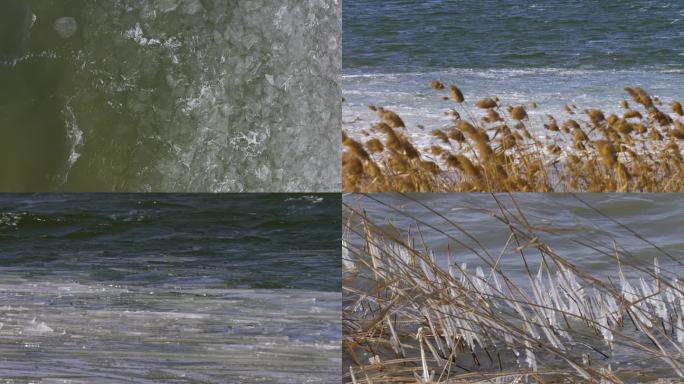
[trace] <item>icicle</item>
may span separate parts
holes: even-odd
[[[498,277],[498,273],[497,272],[493,270],[492,272],[492,276],[494,283],[495,286],[498,292],[503,292],[501,284]]]
[[[471,335],[471,339],[473,344],[472,348],[474,349],[475,347],[475,343],[481,347],[484,348],[484,344],[480,338],[479,334],[473,328],[473,324],[477,324],[479,323],[477,318],[473,316],[468,315],[466,320],[468,325],[468,330],[472,332]]]
[[[566,304],[561,298],[557,288],[555,287],[558,283],[554,281],[551,274],[548,268],[546,271],[547,275],[547,279],[549,286],[550,293],[551,299],[554,304],[553,307],[557,308],[563,311],[567,311],[568,309]]]
[[[455,279],[456,278],[455,271],[453,267],[453,264],[454,266],[452,259],[450,251],[448,254],[447,252],[447,259],[448,273],[450,277]]]
[[[388,317],[386,320],[392,336],[390,339],[390,344],[392,348],[396,354],[400,354],[403,357],[405,357],[405,352],[397,335],[393,326],[392,322]]]
[[[507,345],[512,348],[513,346],[513,339],[509,332],[504,332],[504,339]],[[516,351],[516,355],[517,357],[517,353]]]
[[[608,319],[609,312],[607,308],[606,304],[599,292],[594,289],[597,300],[599,314],[598,312],[597,320],[600,326],[600,332],[609,348],[612,352],[613,346],[613,340],[614,336],[609,324]]]
[[[529,348],[530,346],[528,342],[525,343],[528,348],[527,347],[525,351],[526,353],[526,361],[528,365],[528,367],[534,371],[535,373],[537,370],[537,362],[536,357],[533,351]]]
[[[351,257],[348,247],[349,247],[349,243],[346,239],[342,239],[342,265],[344,270],[350,272],[357,271],[357,267],[355,261]]]
[[[612,370],[610,362],[606,367],[600,369],[600,370],[603,375],[601,378],[601,380],[600,384],[610,384],[614,383],[612,381],[607,379],[606,376],[611,376],[612,374]]]
[[[381,251],[379,247],[375,244],[378,240],[374,238],[369,238],[368,245],[368,254],[371,258],[372,265],[374,270],[377,271],[382,269],[383,265],[381,258]]]
[[[416,338],[418,339],[420,346],[421,357],[422,369],[422,377],[416,377],[423,383],[431,383],[432,376],[429,371],[426,359],[425,351],[423,345],[423,338],[422,334],[424,328],[420,327],[417,332]]]
[[[435,341],[440,351],[445,352],[444,346],[443,345],[439,337],[439,334],[436,329],[432,320],[432,317],[429,312],[427,308],[424,308],[422,312],[424,317],[426,318],[431,331],[434,336]]]
[[[634,303],[639,302],[640,298],[637,291],[629,282],[624,276],[621,270],[620,273],[620,278],[622,285],[622,293],[626,301],[630,303]],[[640,304],[632,305],[633,313],[635,313],[639,321],[649,328],[653,326],[651,322],[644,314]]]
[[[561,349],[559,350],[564,350],[564,346],[563,345],[553,332],[551,332],[550,328],[545,326],[542,326],[541,328],[550,344],[556,348]],[[537,320],[539,323],[543,323],[543,320],[542,320],[537,317]]]
[[[353,367],[350,366],[349,369],[350,371],[350,375],[352,380],[352,384],[357,384],[357,381],[355,377]]]
[[[446,346],[443,352],[448,353],[446,352],[453,348],[452,341],[452,337],[449,335],[454,335],[451,331],[449,319],[445,319],[441,314],[437,319],[441,327],[442,333],[441,335],[445,342]],[[439,309],[442,314],[447,314],[450,312],[445,311],[446,306],[442,305]]]
[[[460,283],[465,286],[469,286],[468,282],[466,278],[467,270],[467,262],[466,264],[465,262],[461,264],[460,269],[461,274],[460,279]]]

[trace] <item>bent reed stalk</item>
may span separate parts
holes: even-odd
[[[598,109],[587,109],[581,112],[574,104],[565,106],[565,119],[546,114],[546,121],[532,121],[525,106],[504,106],[497,97],[486,97],[475,102],[479,115],[468,105],[462,92],[454,84],[447,86],[435,80],[429,84],[435,91],[448,93],[441,98],[453,105],[446,113],[453,119],[450,127],[431,130],[432,144],[426,148],[418,148],[406,133],[404,121],[397,114],[380,106],[370,105],[370,109],[378,113],[379,121],[361,132],[363,137],[351,137],[347,131],[343,132],[343,187],[346,192],[379,192],[388,191],[411,192],[447,191],[459,192],[496,191],[545,192],[580,191],[599,192],[621,191],[664,192],[684,191],[684,161],[680,145],[684,137],[683,111],[681,103],[675,100],[666,106],[659,98],[651,96],[640,87],[625,88],[636,108],[626,100],[621,101],[622,115],[606,114]],[[537,108],[536,102],[528,108]],[[543,131],[547,137],[538,136]]]
[[[457,223],[417,200],[407,197],[407,202],[419,204],[448,223],[450,228],[439,229],[406,214],[416,225],[402,236],[396,227],[390,230],[371,221],[361,209],[345,204],[345,224],[343,240],[343,348],[346,375],[343,382],[356,384],[385,383],[600,383],[655,382],[665,376],[678,379],[659,383],[680,382],[684,376],[684,280],[668,271],[661,271],[659,259],[671,261],[682,267],[681,261],[632,231],[658,253],[651,266],[638,265],[618,244],[600,244],[590,237],[576,244],[601,257],[613,259],[614,278],[602,278],[565,258],[540,239],[540,234],[554,235],[552,228],[541,228],[531,225],[515,201],[503,202],[502,195],[493,195],[499,211],[480,213],[496,218],[509,231],[505,246],[498,255],[490,254],[474,235]],[[439,258],[423,238],[422,228],[428,227],[447,237],[455,246],[446,257]],[[525,282],[500,266],[502,260],[517,256],[526,273]],[[481,261],[481,266],[470,268],[459,260],[459,254],[468,253]],[[640,372],[638,362],[649,362],[659,373]],[[364,197],[385,205],[375,194]]]

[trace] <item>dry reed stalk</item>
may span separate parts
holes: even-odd
[[[503,108],[496,97],[488,97],[477,101],[476,106],[483,111],[479,118],[467,106],[462,92],[456,86],[434,81],[429,85],[437,91],[446,92],[462,109],[463,114],[451,109],[445,113],[453,118],[453,126],[435,128],[429,131],[435,140],[425,148],[417,148],[406,130],[404,122],[396,113],[379,106],[369,106],[381,119],[364,136],[357,138],[344,137],[343,177],[345,192],[387,191],[432,191],[436,192],[483,191],[491,192],[510,191],[569,192],[573,191],[684,192],[681,152],[676,152],[679,140],[684,140],[684,123],[678,115],[682,105],[677,101],[671,101],[672,115],[658,109],[659,103],[641,88],[624,88],[638,107],[630,109],[628,101],[622,100],[620,106],[626,110],[621,116],[590,108],[585,110],[586,121],[581,119],[574,104],[565,106],[567,112],[578,117],[561,120],[546,115],[547,122],[537,127],[523,106],[508,106],[508,115],[499,113]]]
[[[634,371],[610,368],[614,359],[622,368],[641,360],[657,362],[673,377],[684,378],[684,279],[661,270],[659,260],[667,258],[683,268],[684,263],[626,227],[627,231],[653,247],[656,256],[651,267],[633,261],[633,257],[615,244],[602,244],[590,236],[573,241],[599,257],[614,261],[616,280],[603,278],[563,257],[542,240],[540,234],[560,236],[569,229],[531,224],[515,200],[503,201],[503,196],[492,195],[498,207],[494,212],[473,207],[472,211],[497,220],[508,230],[507,239],[499,255],[489,253],[476,236],[444,214],[409,196],[404,196],[405,200],[446,223],[448,228],[439,228],[369,195],[364,197],[416,222],[417,226],[400,236],[400,231],[372,222],[361,208],[345,205],[346,224],[343,241],[345,266],[343,289],[346,303],[343,312],[345,359],[351,372],[345,382],[370,383],[478,383],[483,382],[622,383],[638,377]],[[453,259],[455,255],[450,250],[443,259],[437,256],[423,237],[421,226],[442,235],[463,253],[468,253],[481,263],[474,269]],[[526,283],[500,266],[500,261],[517,256],[525,272]]]

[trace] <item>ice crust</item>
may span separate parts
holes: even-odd
[[[61,36],[75,41],[70,64],[78,68],[62,96],[70,112],[71,125],[83,131],[81,143],[73,146],[67,166],[64,189],[68,189],[71,178],[91,177],[120,191],[270,191],[336,191],[340,189],[341,71],[341,0],[97,0],[84,2],[79,15],[64,15],[54,26]],[[36,13],[40,16],[43,10],[38,2]]]

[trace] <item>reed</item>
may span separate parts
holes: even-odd
[[[684,281],[673,273],[661,270],[659,260],[674,257],[636,233],[632,233],[653,248],[655,255],[651,266],[640,264],[617,244],[603,244],[590,236],[576,243],[602,260],[612,260],[615,279],[602,278],[565,258],[539,238],[546,236],[560,236],[563,228],[532,225],[513,198],[507,202],[505,196],[492,195],[499,207],[496,211],[481,211],[482,215],[497,219],[508,231],[506,244],[499,254],[491,254],[467,228],[407,195],[407,203],[419,204],[449,225],[441,230],[407,214],[417,225],[403,232],[371,221],[362,209],[345,204],[346,223],[343,240],[343,345],[346,383],[579,383],[680,382],[684,376]],[[441,232],[455,247],[439,258],[423,237],[422,227]],[[526,272],[526,282],[500,266],[502,259],[516,257]],[[458,260],[467,252],[481,261],[473,268]],[[640,372],[635,366],[645,361],[658,372]],[[374,194],[364,197],[382,203]],[[661,381],[670,376],[673,381]]]
[[[370,106],[378,115],[378,122],[370,126],[363,137],[350,137],[346,131],[343,146],[343,187],[346,192],[408,191],[492,192],[511,191],[563,192],[576,191],[601,192],[684,192],[684,166],[680,144],[684,137],[684,125],[681,102],[674,100],[667,106],[671,111],[659,109],[665,104],[638,87],[624,89],[632,100],[632,105],[626,100],[620,101],[621,115],[605,113],[595,107],[581,111],[574,105],[565,105],[566,116],[546,116],[545,120],[531,119],[524,105],[503,106],[497,97],[485,97],[475,102],[475,108],[470,108],[461,90],[453,84],[447,86],[436,80],[429,85],[436,92],[444,92],[451,105],[447,113],[452,119],[451,126],[431,128],[432,143],[427,148],[418,148],[407,133],[406,125],[399,115],[381,106]],[[531,103],[530,108],[537,108],[536,103]]]

